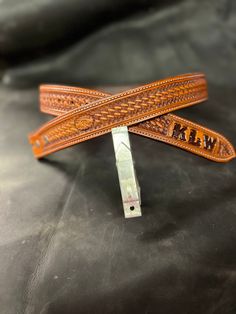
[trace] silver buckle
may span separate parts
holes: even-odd
[[[120,127],[112,128],[112,134],[114,149],[115,151],[116,163],[118,174],[121,193],[125,218],[129,218],[142,216],[141,209],[141,201],[140,188],[137,179],[132,156],[130,144],[128,128],[125,126]]]

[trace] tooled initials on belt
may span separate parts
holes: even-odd
[[[169,112],[199,103],[207,99],[207,88],[205,76],[201,73],[192,73],[178,76],[155,82],[114,95],[88,89],[53,85],[40,85],[40,101],[41,111],[58,116],[28,136],[32,146],[35,157],[40,158],[59,150],[98,136],[110,132],[112,128],[125,125],[129,127],[130,132],[138,134],[170,144],[214,161],[225,162],[235,157],[235,150],[231,143],[223,136],[207,128],[175,115]]]
[[[214,148],[216,144],[217,138],[215,137],[211,137],[206,134],[202,133],[198,134],[197,130],[189,128],[185,126],[181,126],[181,124],[175,122],[173,130],[172,137],[176,139],[179,139],[190,144],[194,146],[202,147],[203,149],[208,150],[211,152]]]

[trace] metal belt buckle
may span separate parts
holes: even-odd
[[[141,209],[141,203],[140,188],[137,179],[132,156],[130,144],[128,128],[125,126],[120,127],[112,128],[112,134],[114,149],[115,151],[116,163],[118,174],[121,193],[125,218],[129,218],[142,216]]]

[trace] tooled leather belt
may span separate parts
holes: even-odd
[[[192,73],[169,78],[113,95],[98,91],[81,88],[51,85],[40,85],[40,103],[41,111],[58,116],[34,132],[29,135],[35,157],[40,158],[54,152],[101,135],[110,132],[112,128],[120,126],[128,126],[130,132],[168,143],[214,161],[221,162],[227,162],[236,156],[234,148],[230,142],[223,136],[207,128],[180,117],[169,112],[199,103],[207,99],[207,86],[204,74],[200,73]]]

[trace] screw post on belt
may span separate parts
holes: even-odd
[[[140,188],[137,179],[133,160],[131,151],[128,128],[125,126],[121,127],[117,127],[112,129],[113,146],[114,146],[116,162],[122,199],[125,218],[129,218],[142,216],[141,209],[141,205]]]

